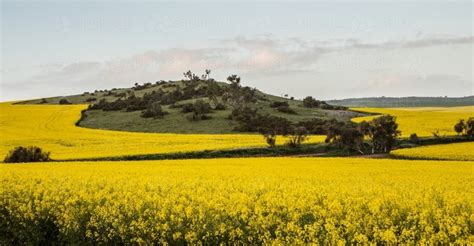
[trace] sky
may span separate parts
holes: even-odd
[[[421,1],[377,1],[257,2],[242,1],[212,2],[81,1],[1,1],[1,24],[0,101],[5,101],[75,94],[100,89],[130,87],[135,83],[182,79],[185,71],[189,70],[201,75],[205,69],[212,69],[211,77],[223,82],[231,73],[241,76],[243,84],[277,95],[287,94],[299,98],[310,95],[321,100],[378,96],[473,96],[473,47],[474,41],[473,16],[474,8],[472,2],[447,1],[443,2]]]

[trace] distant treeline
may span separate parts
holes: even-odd
[[[338,105],[350,107],[441,107],[464,106],[474,106],[474,96],[469,96],[465,97],[380,97],[358,98],[353,98],[338,100],[331,100],[327,102],[333,105]]]

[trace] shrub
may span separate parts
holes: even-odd
[[[279,106],[275,109],[277,109],[277,111],[288,114],[297,114],[296,111],[295,111],[287,106]]]
[[[303,99],[303,106],[309,108],[316,108],[320,106],[321,102],[317,100],[310,96],[309,96]]]
[[[202,115],[207,114],[211,112],[211,107],[209,103],[205,102],[202,100],[198,100],[193,103],[195,104],[189,103],[183,104],[181,107],[181,112],[184,113],[188,113],[192,112],[197,115]]]
[[[222,103],[218,103],[214,108],[214,110],[225,110],[226,108],[226,106]]]
[[[164,111],[161,106],[158,102],[153,102],[146,110],[142,112],[141,117],[148,118],[154,117],[155,119],[162,118],[169,112]]]
[[[49,102],[44,98],[42,98],[40,102],[40,104],[45,104]]]
[[[187,116],[187,119],[191,121],[198,121],[211,119],[211,116],[210,116],[206,114],[202,114],[194,112],[194,113],[191,114]]]
[[[419,138],[416,133],[412,133],[409,138],[410,142],[414,144],[419,144],[420,141]]]
[[[86,102],[90,102],[97,101],[97,99],[92,97],[93,98],[88,98],[87,97]]]
[[[184,113],[188,113],[193,112],[194,108],[193,104],[191,103],[184,103],[186,104],[182,104],[180,105],[181,109],[181,112]]]
[[[67,100],[68,99],[63,98],[59,100],[59,104],[64,105],[73,104]]]
[[[283,107],[281,106],[285,107],[289,107],[289,106],[288,102],[284,101],[278,102],[280,101],[274,101],[276,102],[272,102],[270,105],[270,107],[274,108]]]
[[[18,146],[20,147],[16,147],[8,153],[4,160],[5,163],[11,163],[32,162],[42,162],[51,161],[50,157],[50,152],[45,152],[41,150],[41,148],[34,146],[30,146],[26,147]]]
[[[211,107],[209,103],[205,102],[202,100],[198,100],[194,102],[193,107],[193,112],[199,114],[205,114],[210,113],[211,109]]]

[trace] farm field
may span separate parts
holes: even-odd
[[[378,243],[401,244],[444,244],[449,243],[468,244],[474,242],[473,228],[474,182],[472,175],[474,162],[428,161],[348,158],[250,158],[246,159],[227,159],[125,162],[83,162],[0,165],[0,197],[0,220],[10,222],[0,224],[5,239],[14,245],[20,239],[24,242],[34,238],[44,238],[45,242],[94,243],[111,244],[121,242],[139,243],[150,242],[175,244],[188,243],[218,244],[222,242],[252,244],[291,244],[314,243],[321,244]]]
[[[391,152],[391,155],[397,158],[418,159],[428,159],[451,160],[463,160],[474,161],[474,142],[468,142],[466,143],[459,143],[443,144],[427,146],[423,146],[414,148],[401,149],[397,150]]]
[[[409,137],[411,133],[415,133],[420,137],[424,137],[433,136],[433,132],[438,130],[440,135],[455,135],[453,127],[460,119],[466,119],[470,117],[474,117],[474,106],[463,106],[459,107],[426,107],[404,108],[353,108],[355,111],[384,114],[389,114],[397,117],[397,121],[403,137]],[[358,122],[365,120],[371,120],[372,118],[377,117],[377,115],[371,116],[354,118],[353,121]]]
[[[1,3],[0,122],[0,246],[115,245],[211,246],[394,245],[474,245],[474,101],[472,3],[467,1],[417,2],[391,1],[355,1],[348,3],[333,1],[236,2],[124,1],[5,1]]]
[[[227,134],[170,134],[148,133],[138,133],[92,129],[84,128],[75,126],[76,121],[80,118],[81,110],[85,109],[88,105],[12,105],[8,103],[0,103],[0,156],[5,156],[11,148],[22,145],[37,145],[50,152],[52,158],[57,160],[117,156],[143,154],[178,152],[223,149],[247,147],[267,146],[261,135]],[[324,136],[311,136],[308,142],[320,142],[324,140]],[[281,144],[286,141],[282,138],[278,138]]]

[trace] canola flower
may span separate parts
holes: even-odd
[[[474,106],[463,106],[461,107],[425,107],[403,108],[354,108],[352,109],[363,112],[383,114],[389,114],[397,117],[397,122],[402,133],[402,137],[409,137],[412,133],[416,133],[420,137],[424,137],[433,136],[433,132],[439,131],[440,136],[447,135],[457,135],[453,128],[456,123],[461,119],[466,119],[470,117],[474,117]],[[375,115],[374,116],[358,117],[353,119],[354,122],[368,121],[379,116]]]
[[[0,232],[0,244],[39,244],[43,243],[76,244],[142,244],[146,243],[167,244],[287,244],[410,244],[454,244],[465,245],[474,244],[474,180],[472,176],[474,162],[434,161],[346,158],[243,158],[231,159],[116,162],[87,162],[24,164],[0,164]]]
[[[261,135],[239,134],[172,134],[128,132],[81,128],[74,125],[80,117],[81,111],[88,105],[13,105],[9,103],[0,103],[0,158],[4,157],[13,147],[36,145],[47,151],[51,151],[51,158],[58,160],[116,156],[195,151],[266,146],[264,139]],[[320,142],[324,141],[324,136],[311,136],[308,142]],[[278,144],[284,144],[286,140],[282,136],[278,140]]]
[[[464,143],[455,143],[434,145],[428,146],[424,146],[413,148],[409,148],[396,150],[391,152],[391,156],[392,155],[397,158],[416,159],[424,159],[447,160],[455,160],[474,161],[474,142],[468,142]]]

